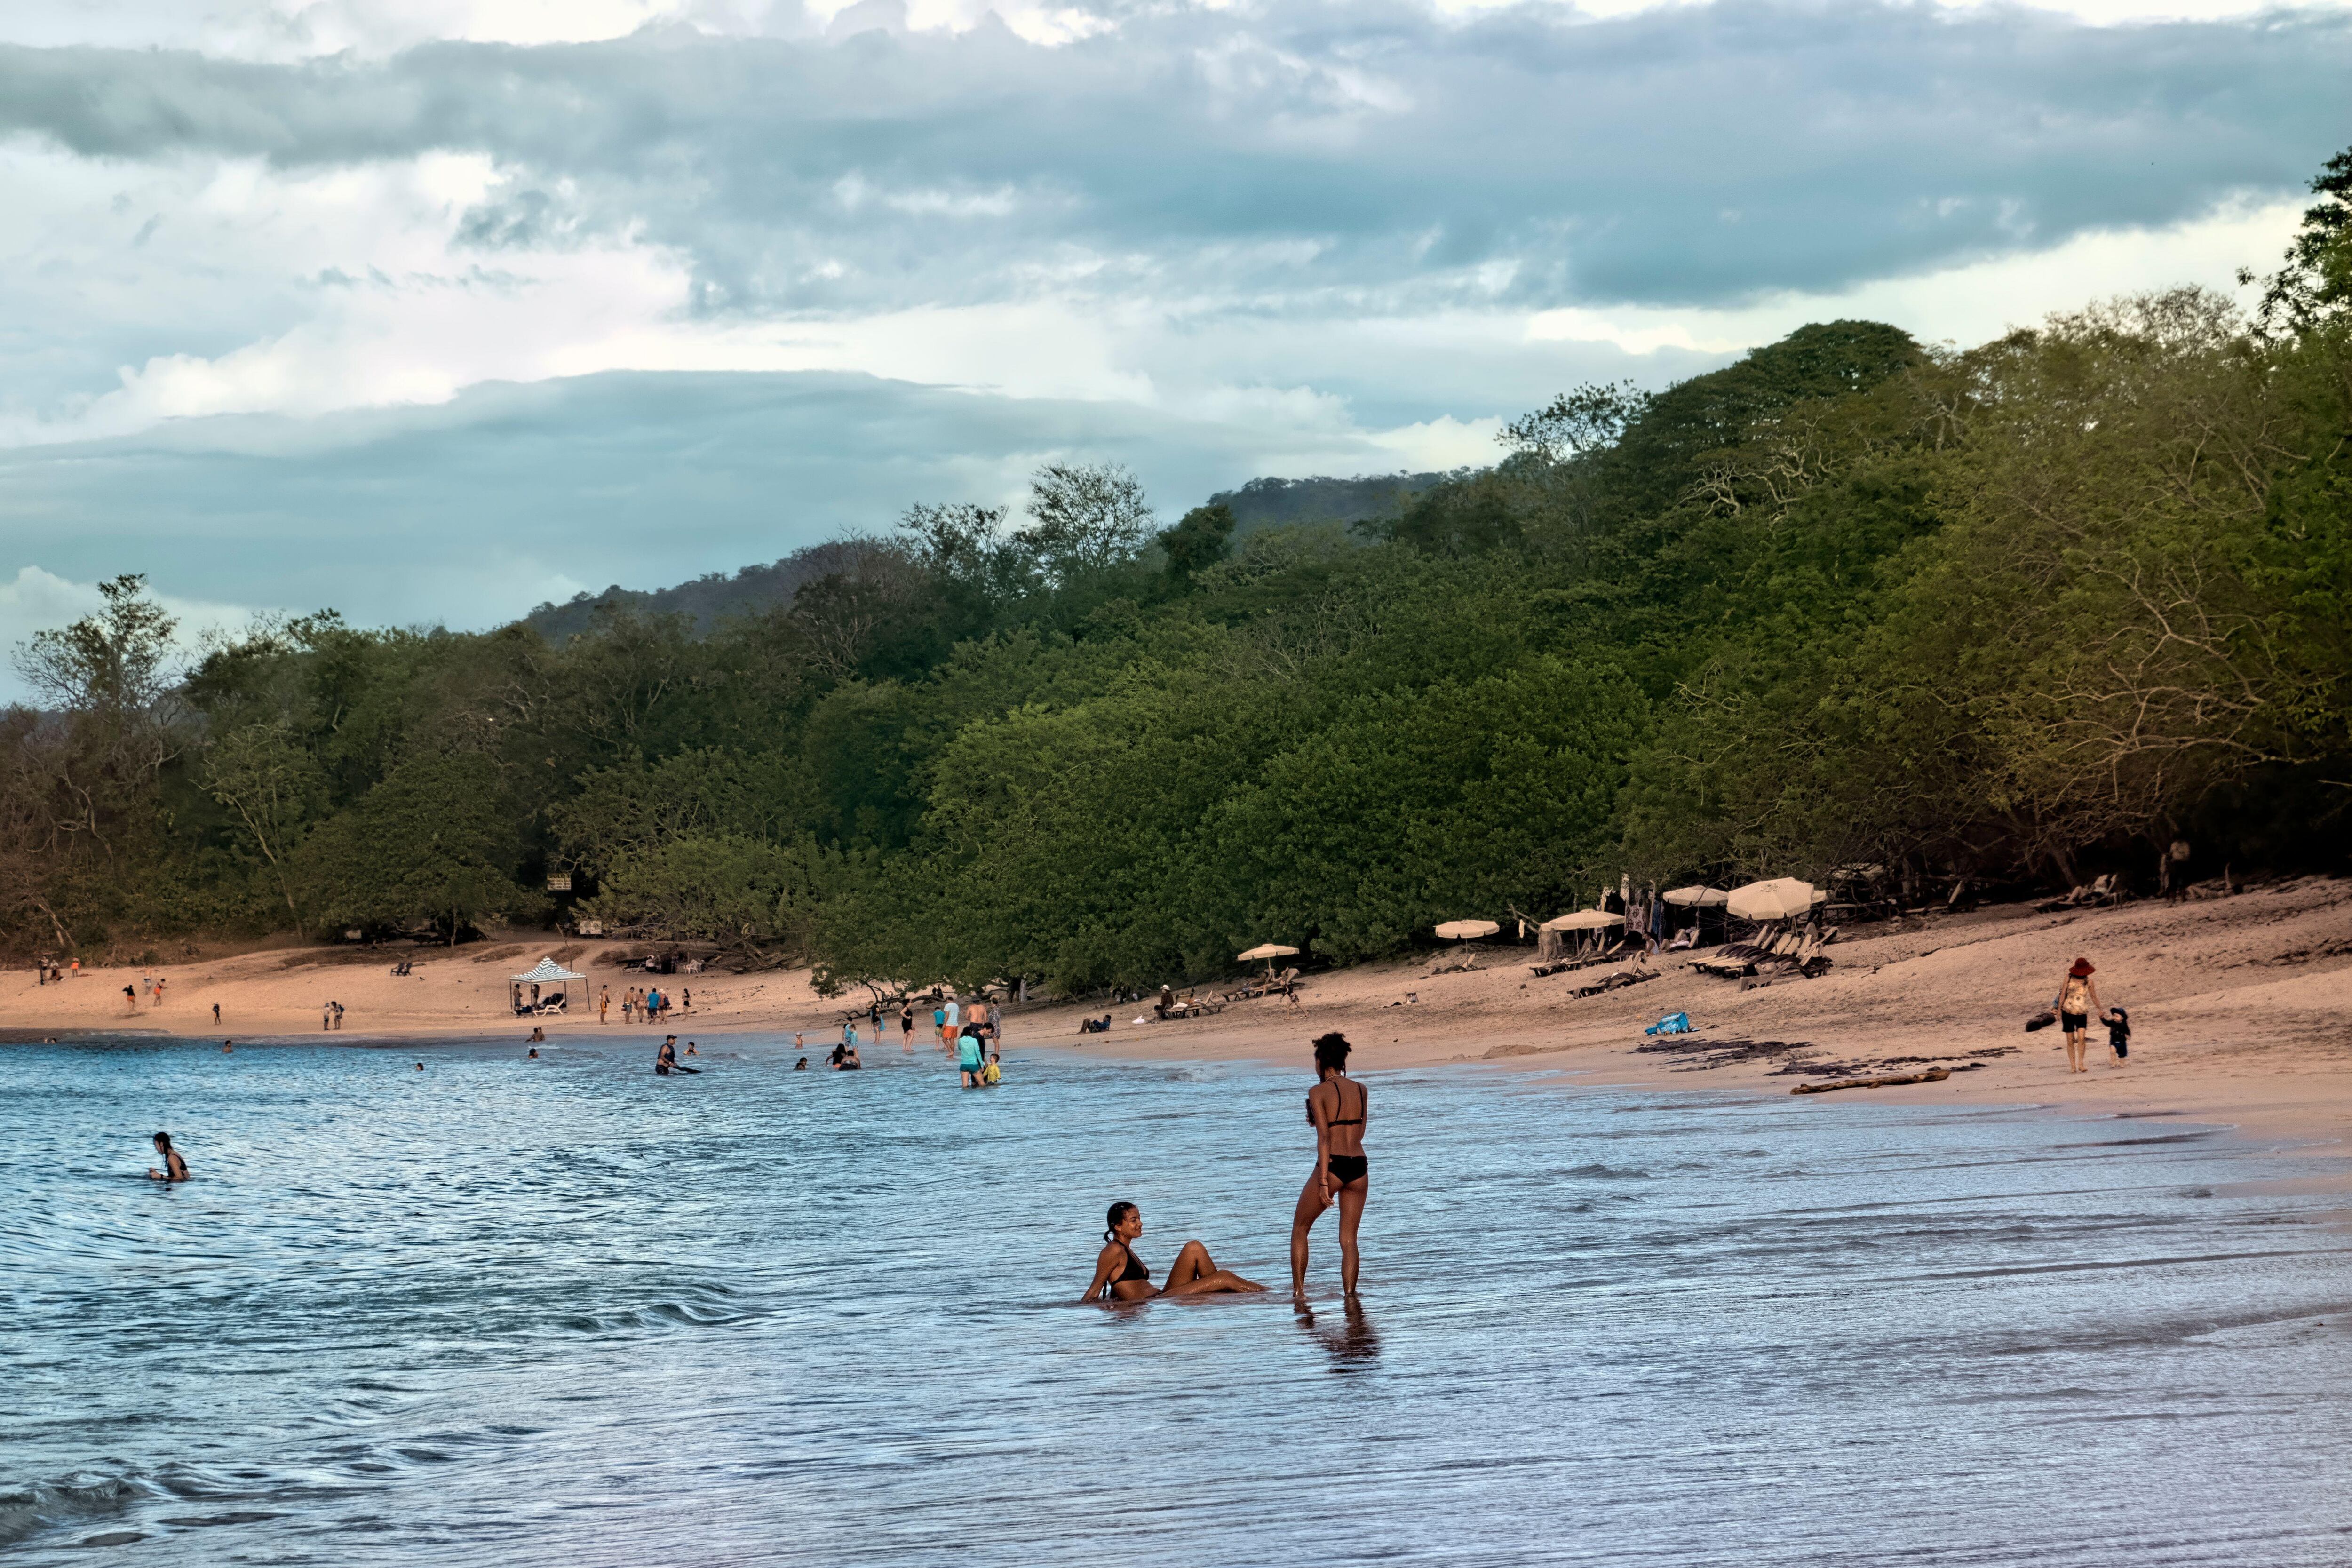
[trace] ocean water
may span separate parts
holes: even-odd
[[[0,1124],[0,1557],[30,1564],[1355,1563],[2341,1564],[2352,1560],[2344,1386],[2352,1342],[2351,1242],[2310,1161],[2179,1119],[2089,1120],[2021,1109],[1938,1111],[1833,1099],[1576,1091],[1544,1075],[1432,1070],[1371,1075],[1373,1182],[1361,1303],[1343,1306],[1327,1218],[1304,1310],[1286,1293],[1286,1217],[1311,1159],[1301,1071],[1118,1063],[1013,1051],[1004,1088],[967,1094],[933,1055],[881,1047],[864,1074],[794,1073],[776,1041],[726,1042],[698,1078],[656,1079],[635,1035],[623,1046],[556,1044],[533,1066],[510,1044],[362,1048],[100,1042],[5,1047]],[[1140,1203],[1156,1270],[1192,1235],[1274,1293],[1109,1310],[1076,1305],[1110,1199]],[[174,1132],[197,1179],[175,1189],[141,1179],[156,1127]]]

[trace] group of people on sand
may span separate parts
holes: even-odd
[[[662,1022],[673,1009],[676,1000],[653,987],[631,987],[624,990],[620,1004],[625,1024],[640,1022],[653,1024]],[[606,1021],[605,1014],[612,1002],[609,987],[605,987],[600,994],[597,1008],[600,1023]],[[686,994],[686,1009],[690,1011],[690,990]]]
[[[1346,1065],[1352,1047],[1343,1035],[1334,1032],[1318,1037],[1313,1046],[1318,1081],[1306,1096],[1306,1119],[1316,1131],[1316,1163],[1295,1205],[1289,1251],[1293,1295],[1304,1296],[1312,1225],[1328,1210],[1338,1207],[1342,1287],[1349,1299],[1357,1296],[1360,1260],[1358,1237],[1369,1189],[1369,1166],[1362,1142],[1369,1113],[1369,1090],[1348,1075]],[[1133,1245],[1145,1232],[1138,1205],[1123,1200],[1109,1205],[1102,1248],[1083,1301],[1109,1303],[1134,1302],[1156,1297],[1263,1291],[1267,1288],[1218,1266],[1200,1240],[1187,1240],[1180,1249],[1162,1284],[1153,1285],[1150,1270],[1136,1254]]]

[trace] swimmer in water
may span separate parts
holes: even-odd
[[[805,1071],[808,1068],[808,1058],[804,1056],[801,1056],[796,1062],[793,1070],[798,1071]]]
[[[527,1059],[531,1060],[536,1060],[540,1059],[540,1055],[534,1047],[527,1052]]]
[[[699,1056],[694,1042],[688,1041],[685,1054],[689,1057]]]
[[[225,1040],[222,1048],[223,1054],[233,1054],[233,1041]]]
[[[1171,1268],[1165,1287],[1154,1288],[1149,1270],[1133,1253],[1130,1244],[1144,1233],[1139,1209],[1132,1203],[1119,1202],[1108,1206],[1105,1240],[1093,1279],[1082,1300],[1089,1301],[1136,1301],[1160,1296],[1262,1292],[1265,1287],[1217,1267],[1199,1240],[1186,1241]]]
[[[666,1076],[679,1068],[676,1048],[676,1036],[669,1036],[658,1049],[655,1068],[656,1074]]]
[[[420,1061],[415,1064],[415,1070],[421,1072],[425,1070],[425,1065]]]
[[[149,1179],[175,1183],[189,1180],[189,1170],[184,1158],[173,1146],[168,1132],[159,1131],[153,1134],[152,1143],[164,1163],[161,1171],[150,1167],[146,1173]]]

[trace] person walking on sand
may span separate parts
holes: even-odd
[[[1359,1230],[1369,1189],[1368,1160],[1362,1150],[1362,1134],[1369,1112],[1368,1091],[1345,1073],[1351,1047],[1344,1036],[1334,1031],[1316,1038],[1313,1047],[1319,1082],[1307,1095],[1307,1117],[1317,1131],[1316,1167],[1302,1190],[1295,1210],[1290,1251],[1294,1296],[1304,1296],[1310,1228],[1320,1215],[1336,1202],[1339,1209],[1342,1288],[1348,1297],[1356,1296],[1360,1268]]]
[[[601,988],[598,1003],[598,1012],[600,1026],[608,1024],[609,1020],[607,1016],[611,1002],[609,985]]]
[[[2086,958],[2078,956],[2067,973],[2054,1003],[2059,1013],[2064,1035],[2070,1073],[2086,1072],[2087,1028],[2090,1016],[2095,1012],[2104,1021],[2106,1016],[2092,978],[2095,969]]]

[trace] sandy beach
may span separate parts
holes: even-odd
[[[2312,878],[2207,900],[2042,912],[2023,904],[1852,928],[1831,946],[1828,973],[1749,989],[1666,960],[1657,978],[1596,997],[1570,994],[1607,968],[1537,979],[1522,949],[1495,950],[1479,971],[1432,975],[1426,957],[1311,975],[1295,1012],[1277,998],[1240,1002],[1210,1017],[1138,1024],[1149,1007],[1041,1004],[1013,1010],[1007,1029],[1013,1044],[1118,1058],[1303,1060],[1307,1038],[1327,1028],[1349,1032],[1370,1069],[1461,1061],[1561,1070],[1585,1082],[1782,1092],[1839,1066],[1856,1075],[1953,1068],[1949,1079],[1823,1097],[1853,1100],[2033,1102],[2089,1110],[2219,1118],[2259,1135],[2320,1143],[2352,1140],[2352,880]],[[849,1000],[815,996],[805,970],[651,977],[616,966],[624,944],[517,936],[419,953],[409,976],[394,976],[390,954],[331,947],[281,949],[152,966],[94,970],[47,987],[21,970],[0,977],[0,998],[12,1034],[139,1031],[214,1037],[317,1037],[323,1002],[341,1002],[351,1044],[420,1036],[529,1034],[507,1006],[507,977],[548,956],[589,974],[593,992],[647,983],[692,998],[667,1026],[682,1035],[803,1030],[829,1045]],[[2103,1000],[2130,1008],[2135,1030],[2129,1064],[2117,1068],[2095,1022],[2089,1074],[2068,1075],[2059,1032],[2022,1030],[2078,952],[2094,961]],[[616,1005],[602,1026],[592,1011],[546,1023],[550,1038],[625,1029]],[[163,1005],[127,1006],[121,989],[149,973],[166,977]],[[1643,1027],[1674,1012],[1688,1013],[1694,1035],[1651,1041]],[[1079,1017],[1112,1015],[1108,1035],[1079,1035]],[[898,1049],[893,1020],[882,1047]]]

